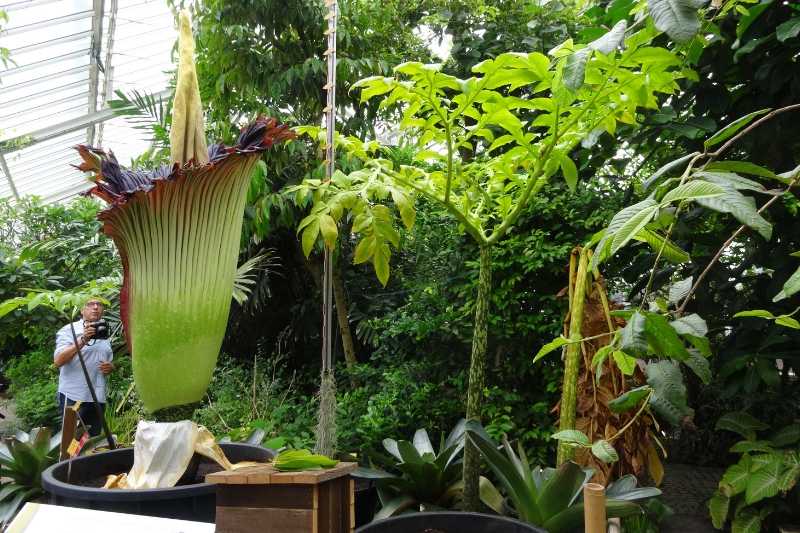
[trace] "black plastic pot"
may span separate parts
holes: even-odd
[[[355,525],[357,528],[370,523],[373,519],[379,501],[376,488],[372,480],[360,478],[354,478],[355,484],[354,504],[355,516]]]
[[[59,462],[42,473],[42,485],[49,495],[51,504],[133,514],[207,522],[215,522],[215,485],[204,483],[182,485],[170,488],[133,490],[111,490],[82,485],[89,481],[108,475],[130,471],[133,464],[133,448],[125,448],[81,457],[68,461]],[[230,462],[251,461],[267,462],[275,455],[273,451],[259,446],[237,443],[225,443],[220,445]],[[196,455],[188,470],[196,470],[199,464],[209,460]]]
[[[412,513],[373,522],[356,530],[356,533],[429,533],[433,531],[439,533],[547,533],[546,530],[515,520],[499,516],[476,513],[449,511],[438,512]]]

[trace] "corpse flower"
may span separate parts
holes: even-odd
[[[90,178],[96,185],[88,192],[110,204],[99,216],[105,233],[113,239],[120,253],[124,274],[121,292],[121,316],[133,362],[134,379],[140,397],[149,411],[200,401],[210,382],[226,328],[237,262],[244,209],[250,176],[262,152],[294,136],[292,131],[270,118],[261,118],[243,130],[234,146],[213,145],[206,149],[198,86],[193,60],[194,47],[188,16],[180,13],[180,60],[170,140],[173,164],[150,171],[129,170],[120,166],[112,152],[81,145],[77,149],[83,161],[79,169],[93,174]]]

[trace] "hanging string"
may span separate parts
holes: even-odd
[[[332,351],[333,323],[332,252],[326,245],[324,249],[323,288],[322,366],[319,396],[319,409],[316,433],[315,452],[332,457],[336,450],[336,384],[333,370]],[[327,27],[327,49],[325,53],[327,60],[327,79],[324,87],[327,97],[326,105],[324,109],[326,133],[325,154],[325,164],[326,181],[330,181],[333,177],[335,160],[334,147],[335,120],[336,54],[336,30],[338,6],[336,0],[325,0]]]

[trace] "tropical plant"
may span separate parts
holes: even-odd
[[[295,190],[298,196],[313,198],[312,212],[299,225],[305,253],[309,253],[319,236],[331,248],[339,236],[337,224],[346,214],[353,217],[352,232],[361,236],[355,250],[354,263],[372,262],[381,284],[388,282],[391,247],[399,248],[400,240],[392,212],[384,203],[391,197],[405,226],[412,227],[415,218],[414,201],[418,195],[441,207],[478,246],[480,271],[476,302],[467,408],[467,419],[480,419],[487,340],[487,316],[491,290],[491,251],[498,242],[505,239],[530,201],[543,189],[553,175],[560,172],[572,189],[577,184],[578,170],[569,153],[593,133],[614,132],[618,123],[635,124],[639,107],[656,107],[659,93],[672,93],[684,75],[679,58],[667,50],[648,45],[659,33],[651,24],[627,37],[624,19],[605,35],[584,46],[568,41],[551,52],[552,59],[537,52],[526,54],[506,53],[473,66],[474,76],[464,81],[441,72],[441,66],[410,62],[395,67],[396,77],[371,77],[357,83],[363,101],[382,96],[382,106],[401,106],[403,115],[398,129],[412,137],[418,150],[413,165],[397,165],[382,157],[378,141],[364,142],[351,137],[338,139],[343,151],[364,167],[349,174],[337,173],[329,183],[310,178]],[[468,509],[477,507],[478,467],[475,451],[468,444],[465,454],[465,478]],[[311,127],[302,130],[319,139],[319,128]]]
[[[478,424],[471,422],[467,425],[466,436],[478,449],[507,495],[510,507],[520,520],[540,526],[553,533],[570,532],[580,529],[584,516],[584,507],[581,500],[584,486],[593,476],[592,469],[583,469],[572,461],[565,462],[556,469],[531,466],[521,446],[516,454],[505,438],[502,445],[505,455],[498,450],[498,446],[489,438]],[[637,478],[632,475],[625,475],[606,488],[606,512],[608,517],[621,517],[643,514],[643,509],[633,501],[659,496],[662,491],[653,487],[637,488]]]
[[[188,16],[183,12],[180,21],[180,63],[170,136],[172,168],[164,166],[152,171],[132,171],[121,168],[112,154],[85,146],[77,147],[83,161],[79,169],[94,174],[95,187],[89,192],[111,205],[100,216],[106,233],[112,236],[122,256],[124,275],[121,302],[121,316],[133,358],[134,376],[139,396],[149,411],[199,401],[207,388],[215,365],[227,322],[235,276],[244,201],[249,179],[260,153],[292,137],[292,132],[274,120],[261,118],[243,130],[235,146],[213,145],[207,151],[193,57],[194,46]],[[189,374],[184,371],[188,364],[195,370]]]
[[[461,419],[447,437],[442,433],[437,453],[425,429],[417,429],[411,442],[386,438],[383,442],[384,449],[399,462],[392,466],[401,473],[393,474],[380,469],[360,467],[352,474],[356,477],[376,481],[381,507],[373,519],[377,520],[412,511],[421,512],[453,507],[461,503],[463,497],[462,462],[461,456],[464,446],[466,421]],[[502,497],[486,478],[480,478],[481,500],[489,507],[500,512]]]
[[[44,470],[58,460],[61,440],[61,433],[53,435],[48,428],[36,428],[28,432],[18,431],[15,436],[5,441],[0,442],[0,478],[9,478],[9,483],[4,482],[0,491],[0,527],[9,522],[23,504],[44,494],[41,484],[41,475]]]
[[[729,451],[741,454],[739,461],[726,470],[713,497],[707,502],[714,527],[721,530],[730,519],[732,531],[739,533],[755,533],[769,529],[767,524],[773,522],[776,516],[786,516],[796,511],[800,496],[796,483],[800,477],[800,423],[789,424],[774,432],[768,437],[759,437],[758,433],[769,429],[767,425],[746,412],[734,412],[721,416],[716,425],[716,429],[734,432],[745,439],[733,445]]]
[[[381,507],[373,519],[377,520],[408,512],[421,512],[460,506],[463,499],[462,460],[461,456],[464,446],[464,433],[466,421],[461,419],[446,438],[442,432],[438,453],[434,448],[426,429],[417,429],[412,441],[384,439],[383,446],[388,453],[399,462],[392,466],[401,474],[393,474],[380,469],[359,467],[353,475],[360,478],[372,480],[376,483]],[[497,512],[501,511],[502,497],[486,478],[480,477],[480,497],[484,504]]]

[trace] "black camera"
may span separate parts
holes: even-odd
[[[94,322],[87,322],[85,327],[92,326],[95,328],[95,335],[91,338],[101,340],[109,338],[110,334],[110,329],[107,321],[102,319]]]

